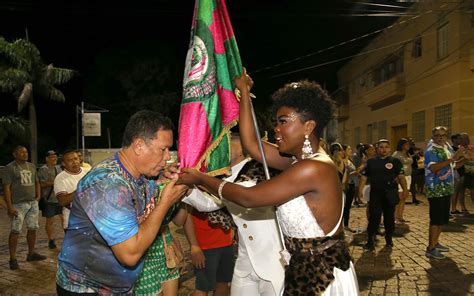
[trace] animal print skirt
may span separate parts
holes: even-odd
[[[344,233],[333,237],[311,238],[303,238],[303,239],[287,237],[285,241],[288,250],[291,254],[291,258],[290,263],[285,272],[285,286],[284,295],[289,295],[293,296],[302,295],[321,295],[335,278],[333,274],[335,266],[344,271],[349,270],[351,258],[346,244],[344,240]]]
[[[233,220],[231,215],[226,208],[222,208],[222,209],[207,213],[209,225],[213,227],[217,227],[221,228],[225,231],[229,231],[230,229],[234,229],[235,232],[236,230],[236,226]]]

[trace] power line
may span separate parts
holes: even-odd
[[[392,5],[385,4],[373,3],[359,2],[354,3],[357,5],[378,6],[376,7],[387,7],[394,8],[405,9],[408,7]]]
[[[312,56],[317,55],[330,50],[349,44],[379,33],[397,26],[404,24],[427,14],[433,13],[436,10],[430,9],[422,13],[418,14],[414,14],[414,16],[410,18],[405,20],[401,20],[398,22],[390,25],[381,29],[376,30],[366,34],[353,38],[314,52],[291,59],[280,63],[275,64],[255,70],[251,71],[252,74],[254,74],[276,68],[292,63],[297,62]],[[462,1],[459,3],[455,2],[459,5],[452,9],[447,11],[450,13],[455,10],[460,9]],[[443,9],[448,4],[444,3],[438,7]],[[275,75],[269,77],[277,77],[283,75]],[[318,66],[324,65],[327,63],[323,63]],[[288,75],[294,72],[287,72]]]
[[[364,69],[363,71],[356,75],[354,75],[354,77],[346,82],[345,84],[339,87],[333,92],[331,93],[331,97],[332,96],[339,91],[345,88],[351,83],[362,76],[363,75],[367,72],[367,69]],[[427,31],[435,25],[438,24],[438,20],[435,20],[435,21],[428,25],[425,29],[420,32],[421,35],[416,35],[412,40],[416,38],[417,37],[422,37],[426,35],[423,33]],[[461,3],[456,3],[459,4],[459,5],[450,10],[448,10],[447,14],[449,14],[456,10],[461,8]],[[441,7],[445,6],[444,5],[440,6]]]
[[[322,63],[315,65],[303,68],[297,70],[291,71],[286,72],[271,76],[268,78],[273,78],[304,71],[320,67],[339,62],[345,60],[360,56],[362,56],[378,51],[402,44],[404,44],[413,40],[415,38],[410,38],[401,41],[384,46],[371,50],[352,55]],[[421,37],[425,36],[430,35],[435,33],[433,32],[423,35]]]
[[[354,42],[368,37],[379,33],[385,30],[393,27],[398,25],[400,24],[393,24],[391,25],[381,29],[376,30],[371,32],[339,43],[317,51],[304,55],[298,57],[293,59],[269,66],[252,71],[252,73],[256,73],[264,71],[275,68],[295,62],[322,53]],[[417,15],[408,20],[412,20],[419,17],[421,15]],[[429,13],[428,11],[425,13]]]

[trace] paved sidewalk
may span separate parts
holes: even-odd
[[[466,199],[469,208],[473,214],[455,217],[446,228],[445,232],[441,234],[440,242],[450,247],[450,252],[444,253],[449,257],[443,260],[429,259],[425,257],[425,250],[427,242],[428,212],[427,200],[421,197],[423,203],[418,206],[407,204],[405,209],[405,219],[410,221],[403,225],[397,225],[396,234],[394,241],[395,247],[391,250],[384,248],[384,239],[380,236],[375,252],[365,252],[362,247],[365,242],[366,237],[364,233],[356,234],[350,248],[358,276],[361,295],[474,295],[474,209],[470,199]],[[47,240],[44,228],[44,218],[41,218],[37,242],[37,251],[47,256],[48,260],[37,262],[26,262],[26,230],[20,237],[18,247],[18,258],[21,270],[11,271],[8,266],[9,254],[7,245],[9,229],[9,222],[5,209],[1,208],[0,216],[0,295],[55,295],[55,275],[58,251],[47,249]],[[192,267],[189,262],[189,248],[185,240],[181,229],[176,229],[176,236],[181,240],[187,254],[187,264],[182,276],[179,295],[188,295],[193,291],[194,281]],[[366,227],[365,208],[352,208],[351,213],[351,220],[350,227],[354,229],[362,229]],[[62,236],[62,231],[58,225],[56,232],[58,238],[57,243],[60,247]]]

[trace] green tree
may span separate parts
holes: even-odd
[[[37,119],[35,103],[39,103],[36,98],[61,102],[65,102],[65,97],[63,93],[54,86],[63,84],[69,81],[75,75],[75,71],[68,69],[54,67],[52,64],[47,65],[43,61],[37,47],[32,43],[23,39],[19,39],[13,42],[9,42],[0,36],[0,91],[13,95],[18,101],[18,112],[21,112],[28,105],[29,119],[30,147],[31,159],[33,163],[37,163]]]

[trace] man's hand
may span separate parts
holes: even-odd
[[[179,173],[180,173],[179,167],[179,163],[175,162],[165,167],[163,171],[163,175],[158,179],[158,184],[166,183],[170,181],[169,180],[177,178]]]
[[[7,211],[9,217],[12,218],[17,217],[18,215],[18,211],[17,209],[13,207],[9,207],[8,209],[8,213]]]
[[[200,247],[195,245],[192,245],[190,250],[191,252],[191,260],[196,269],[201,269],[205,268],[205,257]]]
[[[463,147],[459,147],[459,148],[455,153],[452,158],[455,161],[461,160],[460,159],[465,157],[466,149]]]
[[[168,207],[168,208],[172,206],[174,203],[178,202],[187,190],[189,188],[185,185],[176,185],[177,177],[176,177],[170,181],[164,188],[161,194],[161,198],[160,199],[159,204],[162,204]]]

